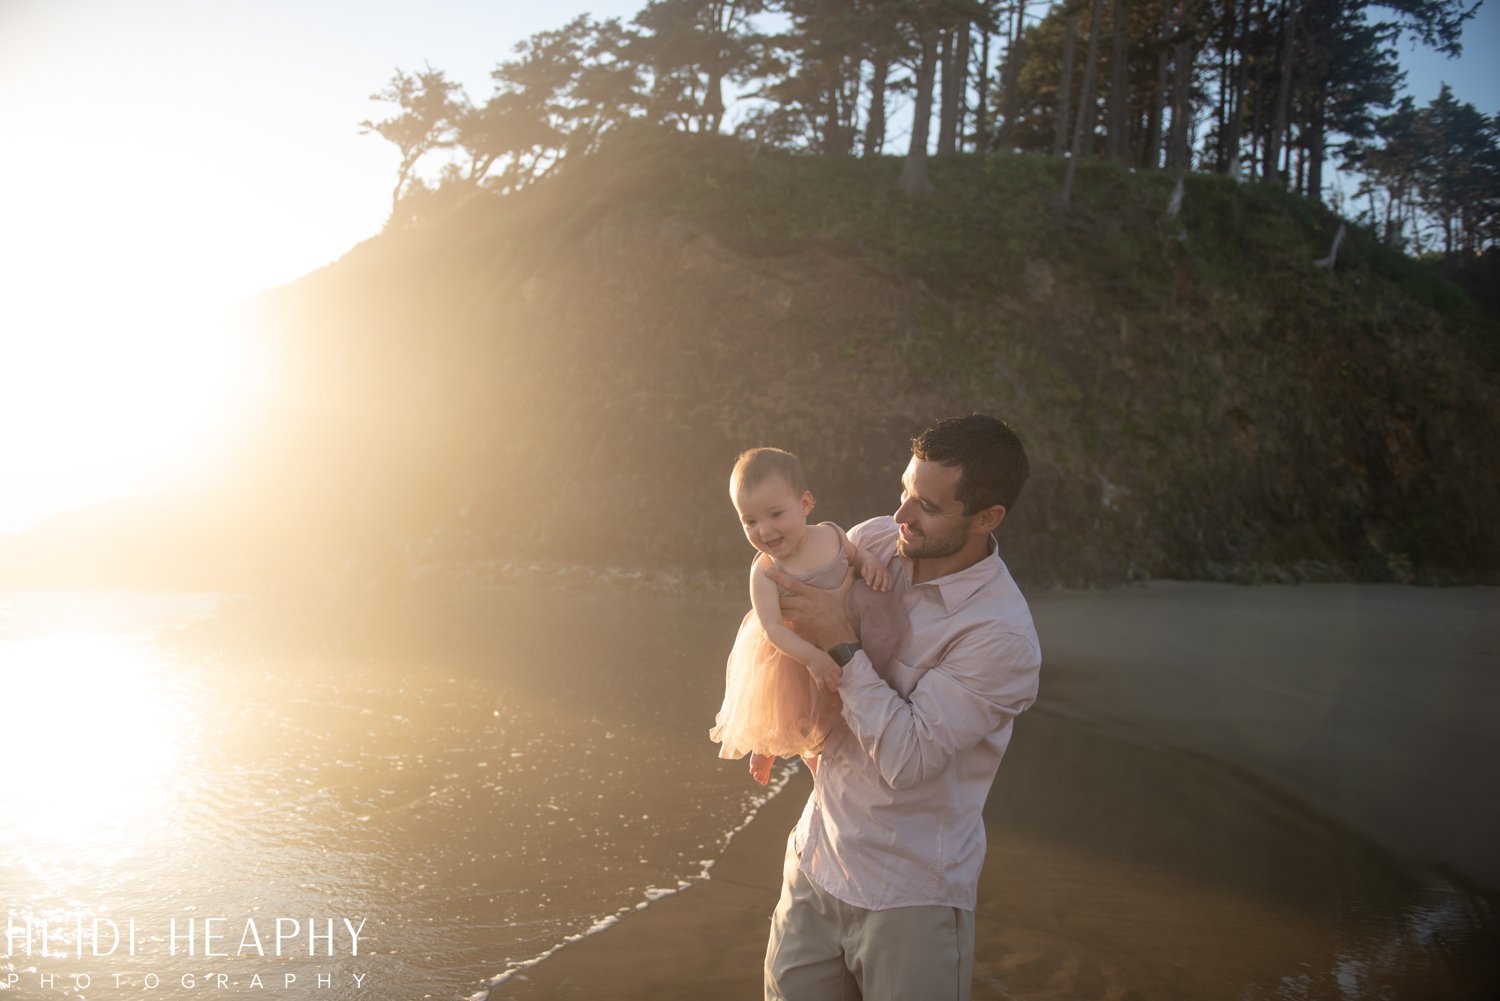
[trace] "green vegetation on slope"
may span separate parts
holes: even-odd
[[[1085,162],[1068,210],[1053,205],[1063,164],[1027,155],[934,160],[935,197],[909,201],[895,191],[895,160],[798,157],[752,149],[723,139],[632,133],[517,195],[469,199],[438,220],[371,239],[335,265],[257,301],[249,317],[273,342],[286,370],[280,407],[223,495],[257,500],[227,528],[257,539],[257,575],[281,558],[383,580],[428,564],[478,568],[536,560],[732,576],[749,557],[725,493],[728,468],[740,448],[777,443],[806,460],[822,516],[847,523],[894,509],[907,438],[933,419],[974,408],[1010,417],[1029,445],[1034,477],[1000,533],[1007,559],[1025,582],[1081,584],[1160,576],[1245,580],[1332,579],[1447,581],[1493,579],[1500,568],[1500,475],[1489,458],[1500,424],[1495,323],[1444,279],[1352,230],[1331,273],[1311,263],[1327,253],[1338,222],[1321,207],[1269,187],[1189,176],[1180,217],[1164,217],[1172,178]]]

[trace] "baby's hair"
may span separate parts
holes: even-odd
[[[742,452],[737,459],[732,472],[730,482],[731,494],[741,487],[750,489],[773,477],[782,478],[792,489],[793,493],[799,496],[809,489],[800,460],[793,453],[774,447],[757,447]]]

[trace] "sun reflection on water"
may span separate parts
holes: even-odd
[[[77,862],[77,851],[87,847],[93,855],[124,840],[132,841],[168,819],[170,799],[183,767],[192,709],[145,641],[114,635],[63,634],[0,643],[0,733],[8,752],[3,784],[6,807],[0,815],[0,831],[10,843],[66,849]]]

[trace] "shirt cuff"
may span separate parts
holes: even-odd
[[[839,689],[846,711],[850,704],[847,696],[866,690],[873,686],[888,687],[885,682],[876,671],[867,653],[860,648],[840,671]]]

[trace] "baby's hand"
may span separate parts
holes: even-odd
[[[772,756],[752,752],[749,759],[749,770],[753,779],[761,785],[768,785],[771,769],[776,759]]]
[[[881,592],[890,590],[893,585],[892,577],[887,567],[865,552],[861,565],[861,576],[865,583],[873,590]]]
[[[829,692],[836,692],[841,678],[841,670],[833,659],[826,652],[818,651],[818,656],[814,657],[806,666],[819,688]]]

